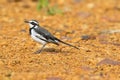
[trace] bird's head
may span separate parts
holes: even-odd
[[[28,23],[30,27],[31,28],[35,26],[38,26],[39,25],[38,21],[34,20],[25,20],[25,23]]]

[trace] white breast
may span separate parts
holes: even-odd
[[[32,29],[31,32],[31,36],[33,39],[34,40],[42,44],[46,44],[46,42],[38,38],[39,36],[41,38],[46,40],[44,37],[34,31],[34,29]],[[37,35],[38,37],[36,37]]]

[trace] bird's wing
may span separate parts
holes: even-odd
[[[36,28],[34,30],[39,34],[43,36],[47,41],[47,42],[51,42],[57,45],[59,45],[58,42],[57,42],[55,37],[49,32],[45,29],[41,27]]]
[[[66,43],[53,36],[50,32],[47,31],[47,30],[41,27],[33,29],[36,31],[38,34],[42,35],[45,39],[42,39],[43,40],[47,42],[50,42],[56,44],[56,45],[59,45],[58,42],[64,43],[62,43],[75,48],[74,48],[79,49],[79,48],[70,44]],[[38,38],[41,39],[41,38],[39,38],[39,36],[37,36]],[[45,40],[46,39],[46,40]]]

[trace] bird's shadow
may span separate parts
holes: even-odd
[[[37,50],[37,51],[33,53],[39,54],[43,52],[51,52],[51,54],[57,54],[61,52],[64,53],[68,53],[68,51],[64,51],[60,49],[50,48],[44,48],[40,53],[39,51],[41,50]]]

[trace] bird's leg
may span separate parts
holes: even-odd
[[[36,54],[41,53],[41,52],[45,46],[47,44],[45,44],[41,47],[42,48],[34,53]]]

